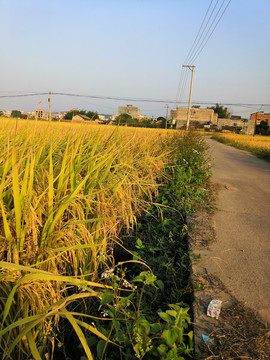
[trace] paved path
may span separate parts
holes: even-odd
[[[217,210],[214,219],[217,241],[212,244],[202,257],[202,266],[206,268],[208,272],[218,276],[225,285],[239,301],[243,301],[249,307],[259,312],[263,320],[270,322],[270,163],[259,159],[251,154],[217,142],[210,139],[206,139],[212,148],[214,161],[213,172],[213,181],[222,185],[217,200]]]

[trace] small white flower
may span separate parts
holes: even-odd
[[[112,276],[113,276],[114,269],[112,268],[113,269],[104,270],[106,271],[101,274],[101,278],[106,278],[104,279],[109,278]]]
[[[123,279],[123,286],[125,286],[127,288],[132,288],[132,286],[127,280]]]
[[[104,318],[108,316],[108,312],[106,310],[102,310],[104,311],[101,311],[101,316],[104,317]]]

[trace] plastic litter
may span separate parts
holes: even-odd
[[[215,344],[214,340],[209,337],[209,336],[202,334],[202,338],[206,345],[211,346],[213,346]]]
[[[214,318],[218,319],[220,314],[222,303],[222,301],[214,299],[209,304],[207,310],[207,315]]]

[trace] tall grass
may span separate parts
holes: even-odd
[[[94,127],[75,124],[51,124],[32,121],[18,121],[0,118],[0,146],[1,150],[0,167],[0,295],[1,324],[0,333],[0,352],[3,359],[22,359],[32,357],[36,359],[47,359],[52,358],[55,345],[54,332],[61,317],[68,320],[80,339],[88,359],[93,358],[82,329],[86,328],[104,340],[104,335],[96,330],[88,321],[83,321],[67,310],[68,304],[100,296],[106,286],[100,276],[101,271],[113,264],[112,253],[115,241],[121,229],[133,227],[136,222],[136,217],[157,192],[157,188],[165,167],[170,160],[177,146],[175,138],[182,135],[178,132],[151,130],[116,129],[109,127]]]
[[[270,162],[270,137],[264,136],[254,136],[235,134],[216,134],[211,137],[221,142],[228,144],[240,149],[248,151]]]

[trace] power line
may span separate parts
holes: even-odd
[[[187,57],[185,61],[185,63],[192,63],[195,61],[210,38],[217,26],[223,16],[231,1],[232,0],[229,0],[225,6],[223,11],[220,17],[218,19],[218,16],[224,5],[226,0],[223,0],[217,11],[215,12],[217,6],[220,0],[217,0],[199,37],[199,34],[201,30],[213,1],[214,0],[212,0],[208,8],[205,16],[199,30]],[[214,17],[210,25],[208,26],[209,22],[214,14]],[[209,36],[208,35],[211,30],[211,32]],[[195,40],[198,39],[197,41]]]
[[[206,18],[209,11],[211,7],[213,0],[211,1],[206,13],[199,30],[194,41],[192,46],[184,62],[185,63],[191,63],[190,60],[190,59],[193,55],[194,51],[196,51],[196,47],[197,47],[206,29],[211,18],[219,1],[220,0],[217,0],[207,21],[205,26],[204,27],[200,35],[200,33],[200,31]],[[199,38],[197,42],[196,41],[199,35],[199,37]],[[196,42],[196,46],[195,44]]]
[[[181,69],[181,73],[178,85],[176,96],[176,100],[182,100],[182,96],[186,86],[187,69],[182,67]],[[206,18],[209,11],[211,7],[213,0],[211,0],[208,8],[205,15],[200,27],[198,31],[194,41],[184,62],[184,63],[188,63],[189,56],[192,54],[193,49],[195,45],[201,30]],[[219,0],[217,0],[218,3]]]
[[[192,63],[193,61],[193,64],[198,57],[206,45],[216,28],[224,14],[228,7],[231,1],[232,0],[229,0],[222,13],[215,25],[213,29],[208,37],[204,43],[203,42],[211,29],[212,25],[213,25],[214,21],[213,21],[210,27],[204,37],[202,42],[200,46],[200,49],[199,47],[191,60]],[[226,0],[224,0],[216,15],[217,16],[223,5],[225,1]],[[215,16],[215,18],[214,20],[217,18]]]
[[[58,96],[69,96],[79,98],[88,98],[95,99],[123,101],[145,102],[150,103],[171,103],[169,104],[178,103],[185,103],[188,101],[180,101],[165,99],[160,99],[138,98],[123,97],[109,96],[87,95],[71,93],[56,92],[52,92],[51,95]],[[216,104],[234,106],[246,107],[249,106],[254,107],[252,106],[259,107],[257,106],[266,107],[270,107],[270,103],[238,103],[230,102],[208,101],[198,101],[194,100],[193,103],[200,105],[207,105]],[[0,99],[3,98],[11,98],[41,96],[48,96],[49,92],[38,92],[34,93],[24,94],[4,95],[0,95]]]
[[[208,42],[224,14],[229,5],[232,0],[228,0],[227,4],[225,4],[225,0],[223,0],[216,12],[216,9],[220,0],[216,0],[212,9],[213,0],[211,0],[201,24],[195,38],[186,58],[184,62],[185,64],[190,63],[188,64],[193,64],[200,54]],[[186,87],[187,78],[187,74],[184,73],[184,75],[180,77],[180,79],[177,92],[176,99],[181,99]],[[218,16],[222,10],[222,13],[218,19]],[[210,25],[209,24],[211,19],[213,19]],[[224,4],[226,6],[223,8]]]
[[[188,71],[185,67],[184,70],[182,82],[180,89],[181,89],[179,95],[178,102],[182,102],[184,94],[186,88],[188,73]]]
[[[180,87],[181,89],[182,80],[184,72],[184,70],[185,69],[181,68],[180,78],[179,80],[176,96],[176,102],[179,98],[180,92],[181,91]]]
[[[23,94],[7,95],[0,95],[0,98],[10,98],[25,97],[38,96],[43,95],[41,96],[46,95],[46,96],[50,93],[46,92],[43,92],[45,93],[35,93]]]
[[[197,34],[195,39],[189,52],[184,62],[184,63],[188,63],[188,59],[192,51],[198,37],[202,27],[209,11],[212,4],[213,0],[211,0],[209,6],[202,22]]]
[[[185,68],[185,75],[183,84],[182,91],[180,99],[182,101],[184,97],[184,95],[186,88],[187,84],[188,76],[189,73],[187,68]]]

